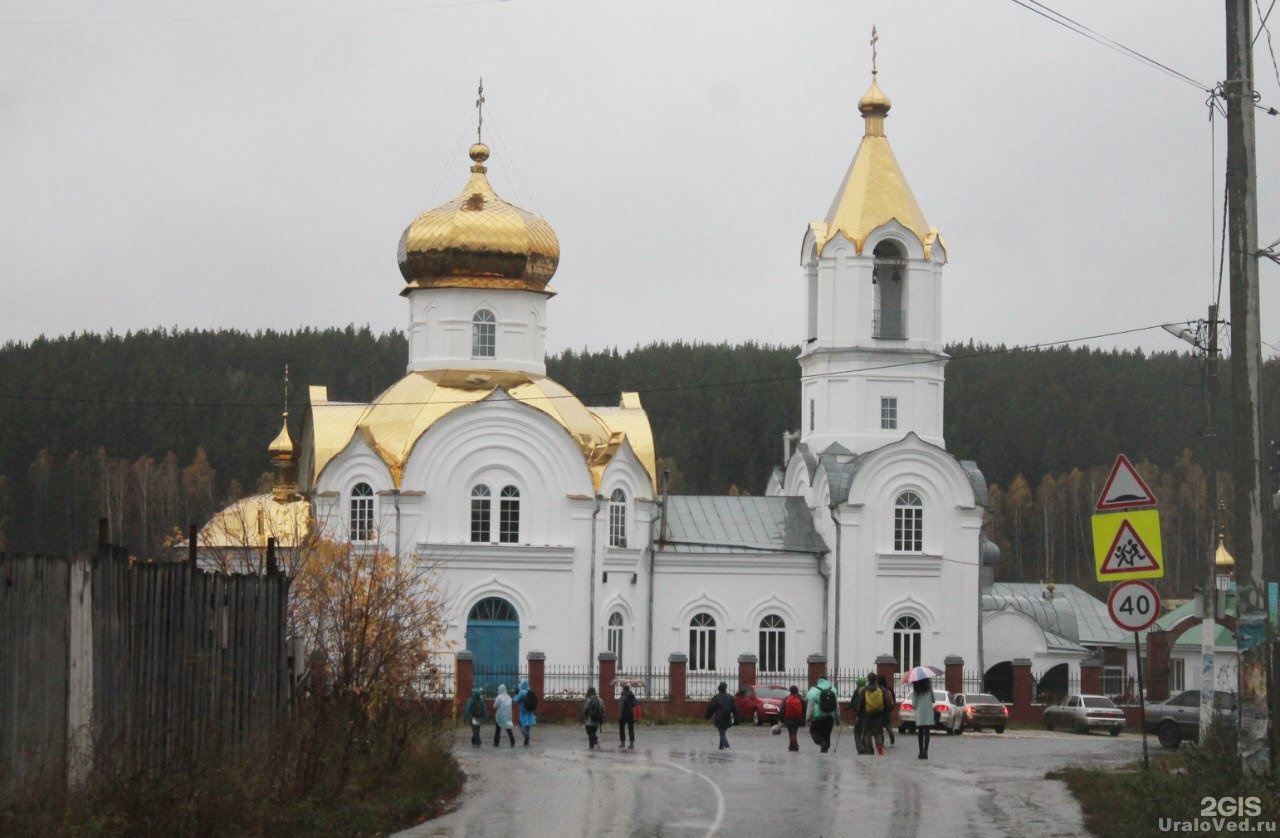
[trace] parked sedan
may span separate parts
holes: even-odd
[[[1004,732],[1009,716],[1008,707],[992,695],[983,693],[969,694],[957,694],[953,696],[952,730],[957,734],[963,733],[965,729],[977,732],[989,727],[999,734]]]
[[[1178,748],[1184,738],[1197,739],[1199,732],[1199,716],[1200,694],[1198,690],[1186,690],[1163,701],[1147,705],[1144,720],[1145,729],[1156,734],[1161,745],[1167,748]],[[1229,720],[1234,720],[1236,709],[1236,694],[1227,691],[1215,690],[1213,694],[1213,712]]]
[[[900,733],[910,733],[915,731],[915,692],[909,684],[898,688],[896,695],[899,716],[898,729]],[[935,723],[932,729],[945,731],[949,735],[953,735],[953,698],[945,689],[933,688]]]
[[[789,692],[787,688],[775,685],[744,685],[736,692],[734,697],[737,719],[741,720],[750,719],[757,726],[769,721],[777,721],[781,712],[782,704]]]
[[[1125,725],[1125,714],[1106,696],[1072,694],[1062,704],[1046,707],[1044,714],[1044,722],[1046,729],[1051,730],[1055,727],[1072,729],[1077,732],[1088,733],[1094,730],[1104,730],[1114,737],[1119,735]]]

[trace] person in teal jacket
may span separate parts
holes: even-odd
[[[828,753],[831,743],[831,733],[837,720],[838,712],[838,700],[834,686],[826,677],[821,677],[806,695],[810,733],[812,740],[819,746],[822,753]],[[831,708],[827,710],[822,709],[822,704],[826,704]],[[829,699],[824,701],[824,696],[829,693]]]
[[[527,707],[526,700],[530,693],[529,680],[522,680],[519,685],[518,691],[512,700],[519,708],[519,723],[523,737],[523,746],[529,746],[532,729],[537,722],[535,712]]]
[[[473,691],[467,702],[462,715],[469,721],[472,733],[471,740],[473,747],[479,747],[481,743],[480,733],[482,725],[488,715],[480,688],[476,687]]]
[[[915,718],[915,724],[919,748],[918,759],[927,760],[928,756],[931,729],[937,720],[934,707],[935,699],[933,693],[932,684],[929,679],[922,679],[913,683],[913,698]]]

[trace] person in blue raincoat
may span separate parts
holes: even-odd
[[[482,725],[487,716],[487,712],[480,688],[476,687],[468,700],[464,709],[463,716],[469,721],[472,733],[470,741],[474,748],[481,745],[480,733]]]
[[[518,691],[513,700],[519,708],[519,723],[523,737],[523,746],[529,746],[532,729],[537,722],[535,712],[527,707],[527,699],[531,692],[528,680],[522,680],[519,685]]]
[[[500,743],[502,730],[506,730],[510,746],[514,747],[515,741],[512,729],[512,699],[508,693],[505,685],[499,685],[497,693],[493,703],[493,709],[495,725],[495,730],[493,742],[494,747],[498,747]]]

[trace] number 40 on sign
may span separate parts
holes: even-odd
[[[1142,631],[1154,623],[1160,614],[1160,602],[1158,592],[1148,583],[1138,580],[1129,580],[1117,584],[1112,591],[1108,600],[1108,610],[1115,624],[1123,629],[1134,632]]]

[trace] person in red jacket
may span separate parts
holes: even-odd
[[[782,722],[788,731],[789,737],[788,751],[799,751],[797,734],[798,730],[804,723],[806,711],[804,698],[800,695],[798,686],[792,685],[789,689],[789,695],[784,699],[782,713]]]

